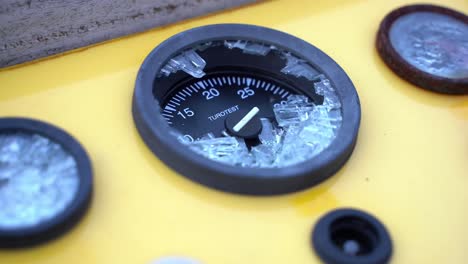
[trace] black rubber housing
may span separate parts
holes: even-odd
[[[80,180],[80,184],[76,196],[70,205],[63,211],[55,217],[36,226],[11,230],[0,229],[0,248],[19,248],[35,246],[53,239],[63,234],[75,226],[84,215],[89,207],[92,196],[92,190],[93,174],[91,162],[85,150],[78,141],[63,130],[50,124],[37,120],[22,118],[0,118],[0,133],[10,133],[21,132],[41,135],[60,145],[73,156],[76,162]]]
[[[393,249],[391,238],[384,225],[372,215],[356,209],[338,209],[328,213],[319,219],[313,230],[311,240],[314,249],[318,256],[327,264],[383,264],[388,263],[391,257]],[[354,255],[350,255],[344,252],[337,243],[342,242],[344,238],[362,242],[360,247],[365,248],[360,254]]]
[[[144,141],[156,156],[181,175],[210,187],[229,192],[253,195],[270,195],[287,193],[304,189],[319,183],[332,175],[342,167],[352,153],[356,143],[361,117],[359,98],[352,82],[340,66],[324,53],[312,45],[300,39],[285,33],[271,29],[252,25],[230,24],[220,24],[195,28],[178,34],[163,42],[150,53],[142,64],[137,76],[133,98],[132,111],[136,127]],[[247,168],[231,166],[213,161],[189,150],[187,146],[177,141],[171,133],[171,129],[162,116],[160,104],[153,94],[153,85],[159,72],[169,59],[184,50],[209,41],[232,40],[232,39],[254,41],[273,45],[280,49],[289,51],[298,57],[305,60],[315,68],[328,77],[337,92],[342,104],[343,122],[336,139],[319,155],[313,159],[292,166],[281,168]],[[156,85],[154,93],[159,93]],[[168,88],[160,87],[168,92]],[[161,93],[158,97],[165,96]]]
[[[390,30],[394,22],[403,16],[415,12],[428,12],[446,15],[458,20],[468,25],[468,16],[454,10],[439,6],[424,4],[414,5],[404,6],[394,10],[387,15],[380,24],[376,39],[376,48],[381,58],[394,73],[409,82],[424,89],[431,91],[440,93],[457,95],[462,94],[468,94],[468,78],[461,78],[455,79],[438,76],[423,71],[415,67],[406,61],[396,50],[393,46],[390,40]]]

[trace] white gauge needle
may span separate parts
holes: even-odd
[[[233,129],[235,132],[239,132],[259,111],[259,109],[258,107],[254,107],[233,127]]]

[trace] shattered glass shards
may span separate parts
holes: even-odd
[[[303,77],[314,82],[320,74],[311,66],[304,60],[298,58],[290,53],[286,52],[283,52],[283,56],[286,60],[286,66],[280,71],[283,73],[295,76],[296,77]]]
[[[276,49],[274,46],[242,40],[227,40],[223,42],[209,42],[203,43],[189,50],[185,51],[169,60],[160,71],[160,75],[168,77],[171,74],[181,70],[196,78],[201,78],[207,74],[204,71],[207,63],[197,52],[202,52],[210,48],[222,45],[229,49],[241,49],[243,53],[254,55],[265,56],[272,50]]]
[[[323,75],[319,75],[320,81],[314,83],[315,92],[320,95],[324,96],[324,100],[323,105],[327,107],[328,110],[336,109],[340,109],[341,107],[341,103],[335,90],[328,79],[326,79]]]
[[[277,108],[274,109],[277,122],[285,131],[285,136],[282,142],[282,147],[277,154],[278,159],[275,165],[280,166],[285,166],[295,164],[312,158],[328,147],[336,136],[337,131],[341,124],[342,119],[340,111],[327,105],[314,105],[308,101],[308,97],[296,95],[289,97],[285,109],[300,115],[300,118],[287,119],[289,122],[283,122],[284,110],[279,112]],[[330,91],[327,90],[323,95],[327,96]],[[294,116],[294,113],[289,114]]]
[[[262,124],[262,130],[260,134],[259,135],[259,139],[262,144],[273,149],[275,153],[277,149],[278,148],[283,136],[284,132],[281,128],[277,128],[269,119],[265,118],[261,118],[260,120]]]
[[[288,126],[292,124],[297,124],[302,122],[308,120],[309,116],[315,106],[313,103],[309,102],[307,97],[298,95],[292,95],[288,97],[288,100],[283,104],[278,104],[274,106],[273,110],[275,114],[276,120],[279,126],[282,127]]]
[[[181,54],[173,58],[161,69],[161,73],[165,76],[169,76],[171,74],[181,70],[192,76],[196,78],[200,78],[206,75],[204,69],[206,65],[206,61],[201,57],[200,57],[196,51],[192,49],[184,52]]]
[[[325,97],[324,104],[316,105],[303,95],[291,95],[283,102],[274,106],[275,119],[271,120],[267,118],[261,118],[262,130],[258,137],[261,144],[248,148],[243,139],[234,137],[224,133],[222,137],[216,137],[212,134],[208,134],[199,139],[191,141],[179,136],[180,141],[189,146],[193,150],[212,160],[236,166],[266,168],[279,168],[297,164],[315,157],[328,147],[336,137],[342,122],[341,105],[339,98],[327,78],[323,78],[315,84],[316,92]]]
[[[79,178],[77,165],[75,159],[58,144],[42,136],[24,133],[14,133],[10,134],[0,134],[0,228],[7,229],[30,227],[52,218],[65,209],[73,200],[78,190],[79,184]]]
[[[233,137],[222,137],[214,138],[205,136],[200,139],[190,143],[191,148],[195,151],[204,155],[211,159],[225,163],[240,164],[244,163],[249,153],[244,141],[240,139]]]
[[[273,165],[275,161],[276,156],[276,152],[272,146],[262,145],[262,144],[251,148],[250,152],[252,156],[252,163],[251,161],[252,166],[257,167],[269,167]]]
[[[229,49],[236,49],[234,48],[240,49],[244,52],[243,53],[254,55],[266,56],[271,50],[275,49],[275,47],[270,45],[265,45],[258,43],[242,40],[236,40],[230,41],[226,40],[223,45]]]

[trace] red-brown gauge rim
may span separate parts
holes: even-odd
[[[382,59],[392,71],[402,78],[424,89],[440,93],[449,94],[468,94],[468,78],[448,78],[434,75],[418,69],[407,62],[396,50],[393,46],[390,40],[389,33],[393,23],[401,17],[407,14],[417,12],[429,12],[446,15],[456,19],[468,25],[468,16],[455,10],[439,6],[423,4],[425,5],[411,5],[398,8],[389,13],[383,20],[380,25],[377,35],[376,44],[377,51]]]

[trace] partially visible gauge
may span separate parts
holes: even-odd
[[[355,145],[360,121],[360,109],[358,96],[352,83],[344,72],[333,60],[313,46],[297,38],[275,30],[249,25],[225,24],[201,27],[181,33],[163,42],[147,57],[138,74],[133,101],[133,114],[137,129],[148,146],[161,160],[183,175],[208,186],[230,192],[261,195],[285,193],[307,188],[333,175],[348,159]]]
[[[377,37],[377,48],[381,57],[390,68],[401,77],[423,88],[433,91],[450,94],[468,94],[468,16],[450,9],[431,5],[411,5],[394,10],[382,21]]]
[[[18,247],[31,246],[51,239],[63,233],[73,226],[82,217],[88,206],[91,198],[92,182],[92,173],[89,158],[80,144],[65,132],[53,126],[39,121],[20,118],[1,118],[0,124],[0,247]]]

